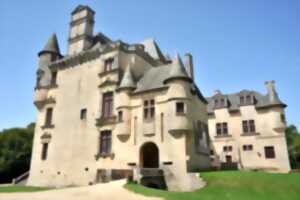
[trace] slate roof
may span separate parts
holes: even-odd
[[[173,62],[172,63],[173,66],[170,71],[167,77],[164,81],[165,82],[166,82],[173,79],[184,79],[190,82],[192,82],[191,78],[188,75],[184,66],[178,53],[177,53],[175,58]]]
[[[74,14],[81,11],[82,10],[86,9],[93,13],[95,13],[89,6],[85,5],[78,5],[72,12],[71,14]]]
[[[55,53],[61,55],[60,52],[58,43],[57,38],[55,33],[54,32],[48,40],[46,44],[43,49],[43,51],[42,49],[39,53],[39,55],[43,53],[49,52],[51,53]]]
[[[133,77],[131,71],[130,66],[127,66],[127,67],[123,76],[120,84],[119,89],[132,89],[136,88],[136,85],[133,79]]]
[[[165,60],[165,58],[160,49],[155,41],[156,40],[151,39],[147,39],[141,42],[141,44],[143,44],[145,48],[145,51],[156,60]]]
[[[206,99],[208,103],[207,108],[208,113],[212,114],[213,112],[214,114],[214,100],[217,96],[218,98],[222,97],[228,99],[228,110],[233,112],[235,111],[239,111],[240,103],[240,95],[243,94],[249,94],[253,95],[255,99],[254,104],[256,108],[264,108],[268,107],[279,106],[286,107],[286,104],[285,104],[280,100],[278,96],[276,97],[278,98],[275,102],[271,100],[269,94],[264,95],[256,91],[252,90],[243,90],[241,91],[236,93],[226,94],[217,94],[211,97],[207,97]]]

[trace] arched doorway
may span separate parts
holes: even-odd
[[[148,142],[144,144],[143,144],[141,148],[140,149],[140,166],[143,168],[158,168],[159,166],[159,150],[156,144],[152,142]]]

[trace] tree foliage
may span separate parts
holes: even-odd
[[[291,165],[292,168],[300,168],[300,135],[296,127],[297,126],[291,125],[286,128],[286,135],[288,148]]]
[[[25,128],[14,128],[6,129],[0,132],[0,183],[9,182],[14,178],[25,172],[29,170],[30,161],[32,148],[32,144],[35,124],[31,123]]]

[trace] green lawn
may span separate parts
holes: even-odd
[[[140,185],[130,183],[125,186],[128,189],[134,192],[150,196],[162,197],[168,200],[234,200],[300,200],[300,173],[284,174],[275,174],[259,172],[224,171],[224,172],[204,172],[200,174],[208,184],[205,188],[192,192],[172,192],[160,190],[144,187]]]
[[[39,187],[23,186],[11,185],[13,186],[0,186],[0,193],[5,193],[22,192],[32,192],[48,190],[51,188]]]

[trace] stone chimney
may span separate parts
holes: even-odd
[[[190,53],[186,53],[185,56],[185,67],[187,71],[188,74],[193,81],[194,79],[194,73],[193,60],[192,55]]]
[[[265,83],[267,90],[267,94],[269,98],[269,101],[272,103],[279,103],[280,101],[277,93],[275,87],[275,81],[273,80],[269,80],[271,81],[266,81]]]

